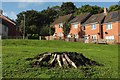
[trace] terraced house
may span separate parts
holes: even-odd
[[[83,38],[84,33],[82,29],[82,25],[81,24],[85,22],[91,15],[90,13],[83,13],[85,14],[81,14],[77,16],[70,21],[71,25],[70,28],[70,32],[68,36],[68,37],[73,38],[77,38],[75,39],[82,38]]]
[[[68,22],[72,25],[70,25],[70,31],[67,37],[69,39],[74,39],[74,41],[78,39],[79,42],[81,38],[82,40],[83,38],[83,42],[88,43],[120,43],[120,27],[119,29],[120,23],[120,9],[119,11],[115,11],[111,12],[108,13],[106,8],[104,8],[104,12],[103,13],[95,14],[92,15],[91,13],[87,13],[81,14],[75,17],[76,18],[71,17],[71,14],[65,16],[61,16],[54,22],[55,26],[55,32],[54,37],[56,34],[56,38],[63,39],[64,39],[63,29],[64,23],[70,21]]]
[[[59,16],[59,18],[55,20],[52,24],[53,26],[54,24],[55,31],[54,35],[53,35],[55,39],[64,39],[65,35],[64,37],[63,27],[65,27],[64,24],[68,22],[72,19],[72,14],[70,14],[63,16]]]
[[[120,9],[119,11],[115,11],[108,13],[106,17],[105,18],[103,25],[103,38],[107,40],[107,43],[120,43]]]
[[[85,42],[85,43],[94,42],[98,42],[95,40],[102,39],[103,39],[103,35],[102,31],[103,33],[102,24],[104,20],[105,16],[105,14],[103,13],[99,13],[101,14],[97,14],[93,15],[88,19],[87,20],[83,25],[85,28],[84,27],[85,36],[84,34]]]

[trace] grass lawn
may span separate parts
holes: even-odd
[[[118,78],[118,45],[110,45],[86,44],[78,42],[73,42],[55,41],[49,41],[31,40],[3,40],[2,43],[2,59],[3,63],[2,68],[2,76],[5,78]],[[77,69],[71,68],[67,69],[55,68],[48,69],[47,67],[39,68],[31,68],[30,63],[30,61],[26,61],[26,58],[31,58],[37,55],[38,54],[45,52],[55,52],[58,51],[66,51],[83,53],[84,57],[85,55],[86,57],[96,61],[99,63],[105,65],[103,66],[86,66],[80,67]],[[83,70],[84,68],[84,72]]]

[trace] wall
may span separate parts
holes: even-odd
[[[62,33],[62,35],[61,39],[64,39],[63,28],[59,28],[59,24],[55,24],[55,31],[54,35],[55,33],[55,38],[57,39],[61,38],[59,37],[59,33]]]
[[[120,42],[119,40],[120,36],[119,38],[120,30],[120,22],[116,21],[118,22],[112,22],[112,29],[108,30],[106,30],[106,24],[103,24],[103,37],[105,40],[106,36],[114,36],[115,42]],[[107,32],[107,34],[104,33]]]
[[[0,30],[2,30],[2,31],[0,31],[0,34],[2,34],[2,36],[4,38],[8,37],[8,27],[5,25],[2,24],[2,26],[0,26]],[[2,33],[1,33],[2,32]]]
[[[76,28],[74,28],[74,24],[71,24],[70,31],[70,33],[69,34],[73,37],[74,34],[78,34],[79,36],[77,37],[80,38],[81,36],[79,34],[80,30],[81,32],[81,27],[80,23],[78,23],[78,27]]]
[[[101,39],[101,34],[98,33],[102,33],[100,31],[101,25],[100,24],[96,24],[96,29],[92,30],[91,28],[91,24],[85,26],[85,30],[83,31],[85,31],[85,35],[89,35],[89,39],[92,39],[91,35],[97,35],[97,39]]]

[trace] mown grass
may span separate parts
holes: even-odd
[[[73,42],[55,41],[48,41],[30,40],[3,40],[2,43],[2,59],[3,63],[2,68],[2,74],[4,78],[118,78],[118,45],[106,45],[90,44],[86,44],[78,42]],[[66,51],[83,53],[86,57],[96,61],[99,63],[105,65],[103,66],[86,66],[80,67],[77,69],[71,68],[67,69],[55,68],[49,69],[45,67],[41,68],[31,68],[29,64],[30,64],[30,61],[26,61],[26,58],[31,58],[37,55],[38,54],[45,52],[55,52],[57,51]]]

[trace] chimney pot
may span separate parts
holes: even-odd
[[[107,15],[107,8],[104,7],[104,14]]]
[[[107,8],[104,8],[104,13],[107,13]]]

